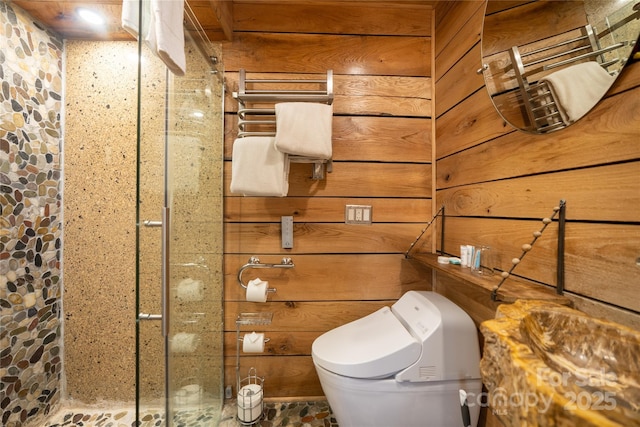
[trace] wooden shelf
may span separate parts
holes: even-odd
[[[504,302],[509,303],[514,302],[518,299],[531,299],[548,301],[566,305],[570,305],[570,301],[567,297],[557,294],[555,288],[553,288],[531,282],[518,278],[510,277],[503,284],[498,292],[498,302]],[[502,279],[500,275],[496,274],[492,276],[484,276],[471,273],[470,268],[464,268],[459,265],[447,264],[441,264],[437,262],[438,255],[434,254],[416,253],[411,256],[411,258],[432,269],[464,283],[478,287],[486,291],[490,294],[498,285]]]

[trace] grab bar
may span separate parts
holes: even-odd
[[[260,262],[259,258],[252,256],[245,265],[244,265],[239,269],[237,277],[239,283],[243,288],[247,289],[247,284],[244,283],[242,279],[242,275],[246,269],[253,268],[292,268],[295,266],[291,258],[283,257],[280,264],[265,264]],[[276,292],[276,288],[270,288],[266,290],[269,292]]]

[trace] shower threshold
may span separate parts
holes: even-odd
[[[86,407],[81,408],[63,407],[49,417],[43,427],[214,427],[242,427],[237,418],[237,405],[233,402],[224,405],[222,412],[215,408],[177,411],[170,426],[166,426],[163,411],[146,410],[141,415],[140,423],[136,424],[135,419],[135,408],[131,407],[93,409]],[[326,401],[296,401],[294,402],[265,402],[265,414],[263,419],[257,426],[264,427],[292,427],[296,426],[313,427],[339,427]]]

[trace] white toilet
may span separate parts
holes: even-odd
[[[467,392],[472,426],[477,424],[480,406],[478,402],[482,387],[479,369],[480,356],[477,330],[472,320],[462,309],[446,298],[433,292],[409,291],[390,307],[385,307],[367,316],[329,331],[317,338],[312,345],[312,356],[323,390],[340,427],[463,427],[459,392],[462,388]]]

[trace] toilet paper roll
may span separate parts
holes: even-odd
[[[171,348],[172,352],[181,353],[189,353],[194,352],[196,348],[199,340],[197,334],[191,333],[185,333],[181,332],[174,335],[171,341]]]
[[[195,404],[199,402],[201,398],[202,391],[200,385],[196,384],[190,384],[180,388],[175,394],[175,403],[178,405],[184,405]]]
[[[259,333],[253,332],[250,334],[245,334],[243,341],[243,352],[248,353],[264,353],[265,341],[264,333]]]
[[[248,384],[240,389],[237,396],[238,418],[243,422],[252,422],[257,420],[262,414],[263,409],[262,404],[263,394],[261,385],[256,384]]]
[[[177,296],[179,300],[187,302],[200,301],[203,299],[203,283],[199,280],[194,280],[190,278],[186,278],[179,283],[177,287]]]
[[[250,302],[266,302],[267,296],[268,282],[260,280],[259,277],[248,282],[247,286],[246,295],[246,300]]]

